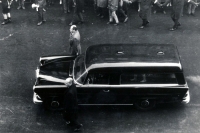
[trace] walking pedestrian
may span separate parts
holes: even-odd
[[[70,7],[72,4],[72,0],[63,0],[62,4],[63,2],[63,7],[64,13],[70,13]]]
[[[109,22],[106,24],[113,24],[113,18],[115,21],[114,25],[117,26],[119,23],[118,16],[117,18],[116,12],[118,9],[119,0],[108,0],[108,4],[109,14]]]
[[[48,5],[49,6],[54,5],[55,1],[56,0],[49,0],[47,1]]]
[[[70,26],[74,24],[75,23],[75,19],[76,15],[78,16],[79,20],[78,24],[80,24],[84,23],[82,12],[84,4],[83,6],[82,4],[84,3],[80,1],[82,0],[73,0],[73,5],[74,9],[73,16],[71,23],[69,24]]]
[[[63,117],[66,122],[66,124],[71,126],[75,129],[73,130],[76,131],[82,130],[81,129],[83,125],[78,122],[78,107],[77,94],[77,90],[72,78],[67,78],[65,83],[67,87],[65,92],[64,95],[64,106]]]
[[[99,18],[104,18],[106,14],[108,4],[108,0],[97,0],[97,12],[98,14],[96,15],[101,17]]]
[[[188,15],[196,16],[195,15],[195,10],[197,6],[198,5],[191,4],[193,3],[188,3]],[[196,3],[197,3],[197,0],[192,0]]]
[[[185,0],[166,0],[166,2],[160,5],[162,6],[166,6],[170,1],[172,5],[171,17],[174,23],[174,25],[171,29],[170,27],[170,31],[172,31],[177,30],[179,26],[181,26],[180,22],[179,21],[180,18],[182,14],[183,10],[183,8]],[[197,3],[196,3],[192,0],[187,0],[187,2],[197,6],[199,4]]]
[[[11,23],[11,14],[10,13],[11,9],[11,5],[13,1],[14,0],[2,0],[2,12],[4,20],[1,24],[4,25],[10,23]]]
[[[19,6],[17,7],[18,11],[19,9],[23,9],[24,10],[25,9],[24,2],[26,0],[18,0]]]
[[[38,21],[37,26],[39,26],[43,24],[45,21],[46,23],[46,19],[44,17],[44,11],[45,13],[44,9],[46,5],[46,0],[36,0],[36,4],[40,7],[38,7],[38,12],[37,10],[38,14]]]
[[[80,34],[76,26],[77,25],[72,25],[70,28],[70,36],[69,40],[70,46],[69,50],[71,55],[76,55],[76,56],[81,54],[81,50],[80,39]]]
[[[138,28],[141,28],[142,29],[150,23],[149,20],[151,13],[151,8],[154,1],[155,0],[138,0],[139,6],[139,16],[142,20],[143,21],[141,26]],[[158,4],[158,5],[160,4],[156,3],[154,4]]]
[[[126,23],[128,19],[127,11],[129,10],[127,8],[129,8],[127,7],[127,4],[133,3],[130,0],[119,0],[119,11],[123,15],[124,18],[124,21],[123,22]],[[124,9],[123,9],[124,6]],[[124,10],[125,9],[125,10]]]

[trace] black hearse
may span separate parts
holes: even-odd
[[[171,44],[101,44],[99,45],[95,45],[88,47],[85,53],[77,57],[69,55],[57,56],[48,56],[40,58],[40,64],[37,70],[35,85],[33,87],[33,101],[35,104],[42,103],[49,108],[55,109],[62,108],[63,94],[66,87],[64,83],[52,79],[59,79],[62,81],[69,77],[72,77],[77,87],[79,105],[134,105],[138,108],[144,110],[152,108],[158,103],[174,102],[187,103],[190,101],[189,89],[186,81],[185,80],[178,52],[176,46]]]

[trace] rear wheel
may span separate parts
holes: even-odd
[[[154,108],[156,104],[156,101],[151,99],[150,100],[148,99],[143,99],[141,100],[137,100],[135,103],[135,107],[140,110],[145,111],[150,110]]]

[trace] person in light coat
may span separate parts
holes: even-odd
[[[180,22],[179,21],[179,20],[181,16],[183,11],[184,3],[185,1],[191,4],[198,6],[198,3],[194,2],[194,0],[166,0],[166,2],[162,4],[161,5],[161,6],[165,6],[169,3],[171,2],[172,6],[171,17],[174,23],[174,25],[171,29],[170,27],[170,31],[172,31],[177,30],[179,26],[181,26]]]

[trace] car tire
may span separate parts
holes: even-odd
[[[146,99],[141,99],[143,100],[137,100],[134,104],[137,109],[143,111],[147,111],[153,109],[156,105],[156,101],[151,99],[150,100]]]
[[[62,100],[57,97],[49,97],[51,98],[46,98],[44,101],[44,108],[47,110],[52,110],[50,111],[58,110],[62,110],[62,103],[60,101]]]

